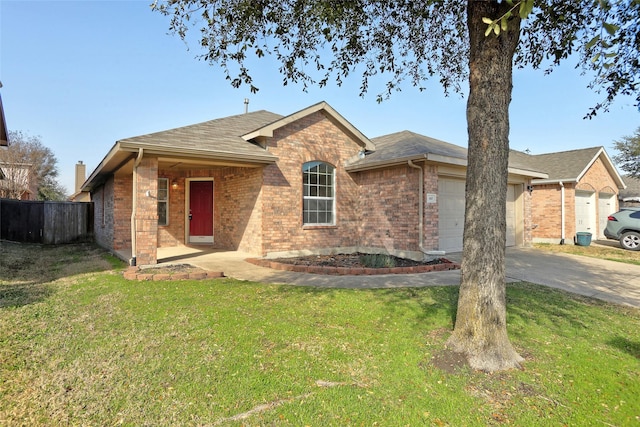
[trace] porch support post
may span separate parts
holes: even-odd
[[[157,158],[149,157],[144,157],[140,162],[134,175],[136,182],[134,186],[135,196],[137,201],[135,215],[135,249],[136,265],[157,264],[157,233],[158,229],[157,198],[158,162]]]

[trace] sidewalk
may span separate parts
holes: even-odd
[[[506,269],[507,282],[528,281],[611,302],[640,308],[640,266],[579,256],[546,252],[542,250],[527,248],[507,248]],[[401,275],[350,276],[332,276],[280,271],[257,266],[244,261],[252,255],[232,251],[224,252],[192,250],[190,254],[180,253],[173,254],[166,250],[160,255],[162,262],[185,262],[211,271],[223,271],[226,276],[237,279],[267,283],[339,288],[384,288],[417,287],[460,284],[460,270]],[[461,253],[446,254],[447,259],[456,262],[461,262]]]

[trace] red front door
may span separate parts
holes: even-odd
[[[190,202],[189,239],[190,243],[213,243],[213,181],[190,181]]]

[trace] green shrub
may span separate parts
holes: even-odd
[[[384,254],[365,254],[360,257],[360,261],[365,267],[370,268],[391,268],[396,266],[396,262],[394,257],[390,255]]]

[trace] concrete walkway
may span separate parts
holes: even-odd
[[[586,257],[546,252],[542,250],[529,248],[508,248],[506,260],[507,282],[525,281],[544,285],[611,302],[640,308],[640,266],[609,261]],[[439,285],[460,285],[460,270],[404,275],[349,276],[334,276],[280,271],[257,266],[243,261],[251,255],[242,252],[226,251],[214,251],[183,247],[159,249],[158,254],[161,263],[188,263],[201,268],[214,271],[222,271],[226,276],[237,279],[267,283],[336,288],[382,288],[419,287]],[[461,261],[461,253],[446,254],[447,259],[457,262]]]

